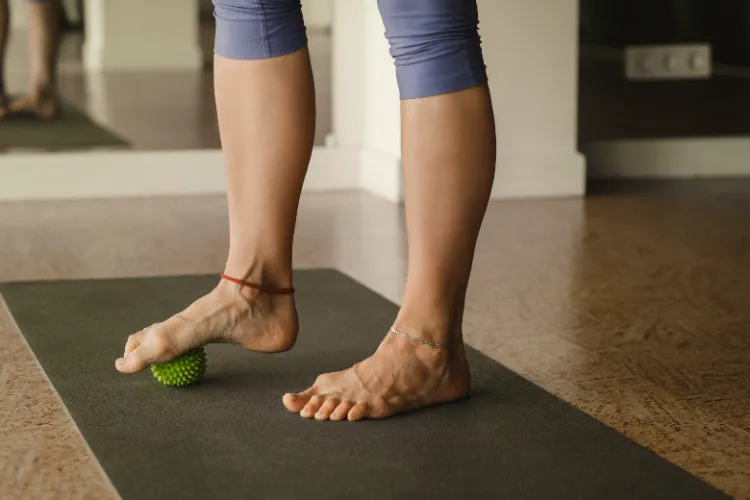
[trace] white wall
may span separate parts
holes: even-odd
[[[585,173],[583,157],[577,152],[577,125],[578,1],[572,0],[478,0],[481,32],[498,127],[498,163],[493,198],[540,196],[582,195],[584,191]],[[360,147],[362,154],[362,173],[366,178],[363,186],[376,186],[370,190],[394,199],[401,199],[400,176],[400,127],[398,95],[394,69],[376,2],[367,0],[334,0],[334,132],[337,142]]]
[[[376,2],[366,1],[365,13],[366,22],[365,29],[365,47],[364,58],[366,62],[365,69],[365,114],[367,118],[364,124],[364,144],[366,148],[379,152],[395,156],[400,156],[400,104],[394,64],[389,52],[389,46],[384,34],[385,28],[379,13]]]
[[[334,132],[331,141],[333,147],[358,150],[362,147],[365,117],[365,76],[366,66],[362,60],[366,49],[366,36],[362,28],[365,24],[365,3],[359,0],[335,0],[333,12],[332,75],[332,119]]]
[[[493,97],[498,114],[498,138],[500,142],[524,151],[574,149],[577,138],[577,83],[578,49],[577,45],[578,17],[577,1],[570,0],[479,0],[480,18],[480,29]]]
[[[497,175],[493,191],[494,197],[508,197],[544,195],[581,195],[585,188],[585,162],[577,150],[578,0],[479,0],[480,28],[497,123],[498,147]]]
[[[332,26],[333,18],[333,0],[302,0],[302,6],[303,14],[307,28],[310,29],[327,29]]]
[[[198,33],[198,0],[131,0],[123,1],[101,0],[85,0],[86,24],[84,62],[87,68],[95,70],[196,69],[202,65],[202,53],[199,46]]]
[[[25,8],[26,0],[10,0],[9,4],[11,11],[11,29],[21,29],[25,28],[26,24],[26,10]]]

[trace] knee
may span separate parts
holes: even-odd
[[[478,16],[476,0],[431,0],[427,2],[404,0],[377,0],[385,26],[391,54],[394,59],[401,98],[407,99],[453,92],[486,83],[486,74],[478,31]]]
[[[300,0],[214,0],[214,12],[216,23],[215,53],[223,57],[234,59],[260,59],[274,57],[294,52],[304,47],[307,41]]]

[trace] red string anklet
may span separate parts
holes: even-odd
[[[230,281],[240,285],[246,286],[250,288],[271,294],[287,295],[292,294],[295,292],[294,288],[286,288],[266,286],[253,283],[248,281],[242,280],[228,276],[223,273],[220,275],[222,279]]]

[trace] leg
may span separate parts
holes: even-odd
[[[378,418],[458,399],[466,395],[470,387],[470,375],[464,352],[461,326],[465,297],[476,241],[486,208],[494,176],[495,150],[494,121],[477,31],[476,0],[432,0],[428,2],[413,2],[402,0],[378,0],[396,64],[401,97],[402,141],[409,253],[409,267],[404,302],[393,326],[408,335],[444,345],[438,348],[422,344],[394,334],[387,335],[373,356],[345,371],[322,375],[313,386],[302,393],[285,395],[284,402],[289,410],[320,419],[345,419]]]
[[[10,24],[10,13],[8,0],[0,0],[0,119],[5,116],[8,110],[7,94],[6,93],[4,73],[5,67],[5,56]]]
[[[15,113],[29,113],[43,119],[53,119],[59,114],[59,103],[56,85],[56,69],[59,50],[62,6],[59,0],[29,0],[28,5],[28,40],[30,56],[30,70],[29,89],[27,95],[11,104],[11,111]]]
[[[227,275],[272,287],[290,287],[292,279],[292,241],[299,198],[313,144],[315,116],[313,82],[299,0],[214,0],[217,23],[215,67],[215,90],[222,143],[227,163],[230,247],[225,271]],[[115,363],[119,371],[129,373],[142,370],[153,362],[164,362],[190,349],[209,342],[234,342],[254,351],[277,352],[287,350],[294,344],[298,330],[296,310],[292,296],[270,294],[222,280],[213,291],[190,306],[187,310],[131,336],[125,348],[126,356]]]

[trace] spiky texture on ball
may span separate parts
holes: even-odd
[[[206,355],[203,348],[201,347],[187,352],[171,361],[164,363],[151,365],[151,369],[155,378],[165,385],[175,387],[180,387],[189,385],[194,383],[201,379],[206,369]]]

